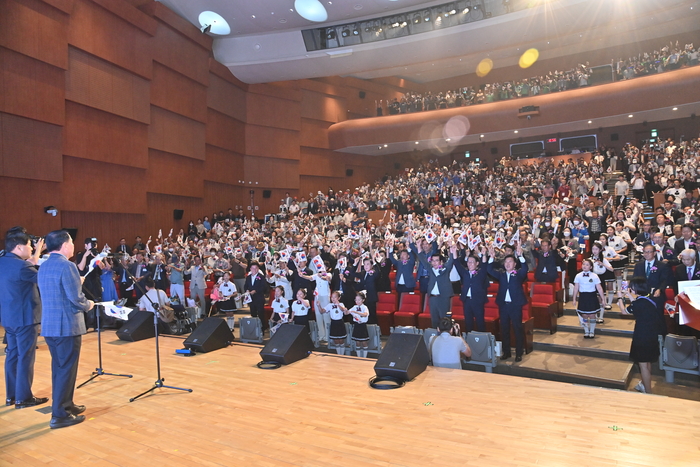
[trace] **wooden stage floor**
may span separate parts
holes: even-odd
[[[144,466],[159,463],[169,466],[533,466],[700,466],[700,402],[470,371],[431,368],[401,389],[385,391],[371,389],[366,382],[373,374],[373,360],[318,354],[277,370],[258,370],[259,346],[238,345],[189,358],[175,355],[183,340],[172,338],[161,338],[162,369],[166,384],[194,388],[193,393],[162,389],[131,404],[128,399],[149,388],[155,380],[154,339],[133,343],[118,341],[113,330],[103,333],[105,371],[134,374],[133,379],[101,376],[76,392],[75,403],[88,405],[84,424],[51,431],[48,426],[50,416],[34,409],[0,408],[0,466]],[[50,395],[50,354],[42,341],[36,357],[35,395]],[[84,336],[78,383],[86,380],[97,363],[97,336],[93,333]]]

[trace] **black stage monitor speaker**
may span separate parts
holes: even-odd
[[[173,216],[174,220],[180,220],[183,218],[184,210],[178,209],[174,209],[173,212]]]
[[[130,314],[129,319],[117,332],[117,337],[121,340],[130,341],[134,342],[154,337],[155,335],[153,313],[146,311],[135,311]]]
[[[346,176],[349,177],[353,176],[354,170],[352,169],[346,169]]]
[[[423,372],[426,368],[429,362],[429,354],[422,335],[416,334],[391,333],[389,338],[374,367],[375,372],[378,377],[389,377],[405,381],[410,381]]]
[[[184,342],[185,347],[194,351],[204,353],[220,349],[225,347],[234,341],[234,337],[226,321],[222,318],[209,317],[204,320],[190,335]]]
[[[278,328],[277,332],[272,336],[260,353],[264,362],[275,362],[281,364],[290,364],[307,357],[314,348],[313,343],[310,337],[308,328],[302,325],[288,324],[284,324]]]
[[[271,190],[263,190],[263,198],[267,198],[266,199],[271,197]]]

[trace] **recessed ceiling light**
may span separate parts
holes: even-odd
[[[451,138],[447,138],[446,140],[447,142],[451,141]]]
[[[589,119],[588,124],[591,124],[593,122],[590,120]]]
[[[672,110],[676,111],[677,110],[679,109],[676,107],[675,106]]]
[[[255,19],[257,17],[255,15],[251,15],[251,18]]]
[[[285,22],[286,24],[287,20],[283,18],[284,19],[280,19],[279,22],[280,23],[284,24]]]
[[[353,8],[356,10],[361,10],[363,7],[363,5],[359,4],[355,4]]]
[[[631,114],[627,116],[629,117],[627,118],[631,118],[634,116]]]
[[[294,10],[290,8],[289,12],[290,10],[290,12],[294,12]]]
[[[389,146],[386,144],[383,145],[384,149],[385,148]]]
[[[481,133],[480,138],[482,138],[486,135],[482,134]]]
[[[513,132],[517,134],[518,132],[518,130],[516,130]]]
[[[276,13],[272,12],[271,11],[271,15],[274,15]]]
[[[417,141],[414,143],[417,145],[420,143]]]

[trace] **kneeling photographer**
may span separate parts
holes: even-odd
[[[449,315],[441,319],[438,325],[439,334],[432,338],[430,344],[430,350],[433,366],[445,368],[450,368],[461,369],[461,356],[471,357],[471,350],[460,334],[459,325],[455,323]]]

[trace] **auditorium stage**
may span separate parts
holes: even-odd
[[[366,380],[373,375],[374,360],[318,354],[278,370],[258,370],[260,347],[242,344],[189,358],[175,355],[175,350],[182,347],[182,339],[161,338],[162,369],[166,384],[194,388],[193,394],[163,388],[130,404],[128,399],[149,388],[155,380],[154,339],[132,343],[117,340],[113,330],[103,333],[104,370],[134,374],[133,379],[101,376],[76,392],[75,403],[88,405],[84,424],[52,431],[48,426],[50,416],[33,409],[0,408],[0,465],[37,466],[154,466],[160,461],[169,466],[452,466],[696,466],[700,464],[700,402],[471,371],[431,368],[399,390],[382,391],[369,388]],[[50,394],[50,355],[43,340],[37,353],[34,393],[42,397]],[[84,336],[78,383],[87,379],[97,363],[96,333]]]

